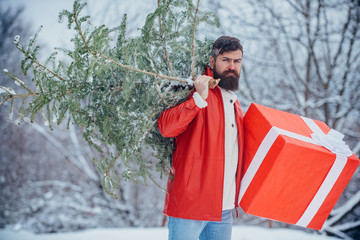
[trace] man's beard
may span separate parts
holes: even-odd
[[[225,71],[222,73],[221,74],[217,72],[216,68],[214,65],[213,74],[214,79],[218,79],[219,78],[221,79],[218,84],[219,87],[221,87],[226,90],[237,91],[239,88],[239,78],[240,76],[236,71],[232,70]],[[229,73],[233,73],[235,75],[228,75]]]

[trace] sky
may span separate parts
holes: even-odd
[[[29,21],[32,28],[30,32],[35,33],[42,25],[43,27],[39,35],[40,41],[45,43],[51,47],[59,47],[66,46],[66,42],[68,42],[71,36],[71,31],[68,30],[66,24],[60,24],[58,21],[58,14],[64,9],[71,9],[72,7],[73,0],[63,0],[59,1],[55,0],[4,0],[5,4],[15,8],[20,7],[24,7],[23,19]]]
[[[63,9],[72,10],[74,0],[3,0],[5,6],[10,6],[15,8],[20,7],[24,7],[23,19],[29,21],[32,28],[30,32],[35,34],[38,29],[43,26],[38,38],[39,43],[44,43],[49,50],[53,49],[55,47],[70,47],[70,40],[73,32],[67,28],[67,24],[66,20],[61,23],[58,22],[58,15]],[[145,14],[144,16],[153,11],[155,0],[138,0],[134,5],[132,0],[86,0],[88,5],[87,10],[91,17],[94,25],[99,25],[104,24],[109,27],[113,27],[119,25],[124,12],[128,14],[130,20],[134,19],[137,21],[132,21],[131,26],[141,27],[145,19],[146,18],[136,18],[136,14]],[[141,4],[141,9],[137,8]]]

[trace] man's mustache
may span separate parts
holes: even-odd
[[[239,74],[234,70],[226,70],[228,71],[225,71],[224,70],[223,75],[227,75],[231,73],[237,76]]]

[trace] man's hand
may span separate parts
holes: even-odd
[[[194,85],[196,90],[202,98],[206,101],[207,97],[208,97],[209,81],[214,78],[204,75],[199,75],[194,82]]]

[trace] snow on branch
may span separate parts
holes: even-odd
[[[343,232],[348,230],[353,229],[360,226],[360,219],[359,221],[344,223],[346,224],[338,225],[337,224],[336,229],[338,229],[338,230]]]
[[[355,195],[350,198],[345,204],[340,207],[335,209],[331,212],[331,216],[333,216],[328,222],[329,226],[330,225],[336,222],[359,203],[360,203],[360,191],[358,191]]]
[[[334,209],[331,213],[331,218],[327,221],[325,223],[323,230],[325,232],[331,233],[343,238],[344,239],[351,239],[344,232],[352,229],[356,227],[360,226],[360,221],[353,222],[349,222],[344,224],[339,225],[335,225],[335,223],[339,221],[341,219],[348,213],[357,205],[360,203],[360,191],[358,191],[355,195],[348,200],[345,204],[338,208]]]

